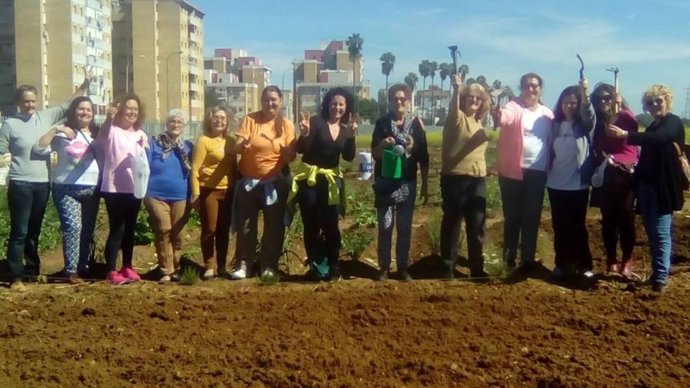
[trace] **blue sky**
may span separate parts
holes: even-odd
[[[397,58],[389,83],[400,82],[410,72],[416,72],[422,59],[451,62],[447,45],[457,44],[462,54],[459,62],[468,64],[472,78],[483,74],[490,83],[496,78],[515,89],[521,75],[532,70],[544,78],[544,103],[552,108],[562,88],[577,82],[579,65],[574,54],[579,53],[584,58],[586,75],[592,86],[599,81],[613,82],[613,75],[605,69],[616,65],[620,70],[622,94],[636,113],[641,113],[641,94],[650,84],[661,83],[673,88],[675,98],[674,111],[682,116],[685,112],[687,90],[690,86],[690,0],[625,1],[615,0],[582,1],[554,0],[525,1],[397,0],[353,0],[333,2],[301,0],[257,0],[245,3],[223,0],[190,0],[205,12],[205,52],[209,56],[216,47],[245,48],[249,55],[260,57],[273,71],[272,82],[280,86],[285,72],[285,85],[291,85],[291,61],[303,57],[303,51],[334,39],[345,40],[353,33],[359,33],[363,39],[364,79],[370,80],[374,91],[385,85],[379,59],[382,52],[391,51]]]

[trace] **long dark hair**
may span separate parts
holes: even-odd
[[[329,117],[329,110],[330,104],[332,100],[335,96],[342,96],[346,101],[346,109],[340,122],[343,124],[348,124],[349,115],[353,113],[354,103],[354,98],[352,94],[346,89],[342,87],[336,87],[329,90],[324,97],[322,101],[321,106],[320,116],[326,121]]]
[[[575,120],[579,119],[579,115],[580,109],[582,102],[582,98],[579,85],[572,85],[565,88],[561,93],[553,110],[554,114],[553,122],[561,122],[566,120],[565,115],[562,108],[562,104],[564,99],[568,96],[572,94],[576,95],[577,101],[577,106]]]
[[[590,101],[591,101],[596,112],[603,113],[600,108],[599,100],[599,96],[604,93],[608,93],[615,102],[615,88],[613,85],[606,83],[598,83],[595,87],[593,91],[590,96]],[[629,109],[627,103],[623,98],[622,104],[621,102],[621,107],[625,109]]]
[[[87,102],[91,104],[92,110],[92,114],[95,115],[95,111],[93,101],[88,97],[84,96],[80,96],[73,99],[68,108],[65,112],[63,116],[65,120],[65,126],[69,127],[76,131],[76,130],[80,130],[78,121],[76,115],[76,111],[79,105],[83,102]],[[99,127],[95,123],[92,116],[92,119],[89,125],[89,129],[91,133],[91,137],[95,139],[98,134]]]

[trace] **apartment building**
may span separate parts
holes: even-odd
[[[353,62],[351,58],[345,41],[334,40],[318,49],[310,49],[304,50],[304,58],[293,62],[294,117],[298,117],[298,112],[310,112],[314,114],[318,113],[318,109],[322,98],[329,89],[338,86],[346,88],[359,98],[370,98],[370,86],[368,81],[364,80],[363,67],[363,55]]]
[[[82,82],[85,70],[93,77],[92,84],[87,94],[95,103],[97,120],[104,118],[105,110],[112,97],[111,0],[18,0],[12,1],[0,0],[0,81],[0,106],[7,108],[13,104],[13,93],[18,85],[27,84],[35,86],[38,91],[38,105],[42,108],[59,104],[69,99]]]
[[[260,96],[263,89],[271,83],[271,68],[263,64],[260,58],[247,55],[246,49],[216,48],[213,57],[204,60],[204,76],[206,93],[212,93],[216,102],[231,107],[238,119],[249,113],[260,109]]]
[[[113,0],[113,49],[114,91],[117,96],[129,91],[137,93],[141,97],[146,108],[148,121],[163,121],[169,109],[180,108],[188,112],[191,121],[202,121],[204,112],[203,51],[203,12],[186,0],[149,0],[143,1],[121,0]]]

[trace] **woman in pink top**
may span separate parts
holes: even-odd
[[[108,108],[108,119],[99,133],[98,138],[103,147],[104,152],[102,186],[101,191],[105,202],[109,220],[109,233],[104,252],[107,268],[107,280],[113,284],[121,284],[132,281],[137,281],[141,278],[132,267],[132,261],[134,241],[134,229],[142,201],[134,196],[134,183],[132,171],[132,161],[134,156],[144,148],[148,148],[148,140],[146,134],[140,129],[144,119],[144,113],[143,106],[139,97],[133,94],[129,94],[121,98],[114,108]],[[122,250],[123,262],[122,268],[117,272],[117,256],[120,249]]]
[[[602,218],[602,236],[606,252],[607,272],[620,274],[625,277],[631,277],[633,273],[632,251],[635,240],[635,223],[634,200],[633,171],[639,156],[637,146],[629,144],[626,138],[608,137],[605,132],[608,125],[612,124],[630,133],[638,133],[638,124],[634,114],[616,92],[614,86],[609,84],[598,84],[591,96],[591,100],[594,106],[596,115],[596,126],[594,130],[593,143],[595,154],[595,164],[599,165],[604,159],[606,155],[610,155],[610,161],[604,172],[604,182],[602,187],[593,191],[592,196],[593,204],[600,207]],[[620,240],[622,260],[618,260],[617,251],[618,240]]]
[[[521,268],[528,271],[534,267],[537,235],[543,203],[548,163],[551,123],[553,115],[550,109],[541,104],[540,98],[542,93],[542,78],[534,73],[526,73],[520,79],[521,93],[519,99],[508,103],[504,108],[495,108],[492,112],[494,122],[500,125],[498,144],[498,168],[504,218],[504,240],[503,259],[508,269],[513,269],[516,265],[518,243],[520,239]]]

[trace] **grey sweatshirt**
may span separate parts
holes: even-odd
[[[39,155],[31,151],[37,140],[62,118],[70,103],[69,101],[61,105],[49,108],[37,112],[28,118],[11,118],[4,121],[0,130],[0,155],[8,152],[12,155],[9,174],[9,180],[29,182],[49,182],[49,172],[48,167],[51,155]]]

